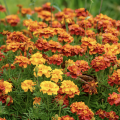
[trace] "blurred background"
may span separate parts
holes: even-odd
[[[88,11],[90,9],[90,11],[90,13],[95,17],[98,13],[99,15],[100,3],[101,5],[101,0],[4,0],[0,0],[0,4],[4,5],[5,7],[5,4],[7,4],[10,14],[16,14],[18,10],[17,4],[22,4],[24,8],[33,8],[34,6],[39,7],[37,6],[42,6],[43,4],[47,2],[51,2],[55,5],[62,10],[65,8],[77,9],[80,8],[86,8]],[[117,20],[120,20],[120,0],[103,0],[101,11],[101,13],[105,14],[110,17]],[[4,18],[5,16],[2,12],[0,15],[0,18]],[[90,7],[90,6],[91,4],[91,10]],[[6,3],[4,2],[6,1]],[[92,1],[92,5],[91,3]]]

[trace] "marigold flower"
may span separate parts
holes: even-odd
[[[42,65],[44,64],[39,64],[39,65],[35,67],[33,71],[34,71],[34,76],[37,77],[35,76],[40,76],[45,75],[48,79],[51,75],[51,72],[52,70],[50,66]],[[37,72],[36,74],[36,70],[37,68]]]
[[[4,6],[0,5],[0,12],[6,12],[6,8]]]
[[[51,75],[51,79],[50,80],[55,82],[56,84],[60,79],[62,82],[63,78],[62,80],[62,74],[63,74],[62,70],[58,69],[54,69],[56,70],[52,70]]]
[[[81,26],[80,28],[78,24],[74,24],[69,26],[69,31],[71,35],[77,35],[84,36],[85,35],[85,31]]]
[[[49,11],[50,13],[51,11],[51,7],[53,12],[55,9],[53,6],[52,7],[50,2],[48,2],[46,3],[43,5],[42,4],[42,9],[45,10]]]
[[[53,95],[51,94],[56,95],[57,95],[57,91],[59,90],[59,86],[55,83],[50,81],[43,81],[42,83],[41,81],[40,88],[41,86],[40,93],[42,90],[43,94],[46,93],[49,95]]]
[[[114,92],[111,94],[109,94],[109,96],[107,100],[107,102],[111,105],[115,104],[116,106],[120,105],[120,94],[118,94]]]
[[[108,113],[104,110],[99,109],[99,110],[96,111],[95,115],[99,115],[100,118],[103,119],[106,117],[106,113]]]
[[[118,114],[117,116],[116,113],[113,111],[109,111],[111,112],[106,112],[106,117],[110,120],[118,120],[119,118]]]
[[[0,52],[0,61],[4,60],[3,59],[4,57],[5,59],[5,57],[1,51]]]
[[[64,81],[60,83],[62,83],[60,87],[61,88],[63,93],[65,93],[71,98],[73,98],[75,94],[78,95],[80,94],[79,87],[78,89],[77,85],[75,85],[73,81],[69,80],[64,80]]]
[[[31,8],[21,8],[21,12],[24,17],[26,14],[32,15],[33,14],[33,10],[32,12]]]
[[[96,36],[95,32],[94,32],[91,30],[86,30],[86,36],[94,39],[96,38]]]
[[[34,8],[35,12],[39,13],[40,12],[43,10],[42,7],[36,7]]]
[[[65,67],[71,66],[76,64],[75,63],[73,60],[69,59],[68,61],[65,61]]]
[[[89,65],[87,64],[89,63],[83,60],[77,60],[75,63],[76,67],[77,65],[78,67],[81,71],[82,72],[88,71],[88,69],[90,69]]]
[[[10,83],[6,81],[3,82],[3,83],[5,87],[5,94],[9,94],[7,93],[12,91],[12,86],[13,88],[12,83]]]
[[[62,46],[59,42],[56,42],[52,40],[51,40],[47,43],[49,43],[49,49],[53,52],[55,53],[56,51],[61,52]]]
[[[7,120],[4,118],[0,118],[0,120]]]
[[[110,60],[108,58],[101,56],[97,56],[99,57],[94,57],[96,58],[92,60],[91,63],[92,68],[95,69],[96,72],[100,70],[103,70],[107,68],[108,67],[110,67]]]
[[[61,119],[62,120],[76,120],[74,118],[69,116],[70,115],[64,115],[66,116],[62,116]]]
[[[41,50],[45,51],[45,52],[49,50],[49,42],[48,44],[47,40],[43,39],[38,39],[35,44],[35,47],[36,45],[37,49],[43,51]]]
[[[5,94],[5,90],[4,81],[2,80],[0,80],[0,96],[4,94]]]
[[[9,15],[5,17],[7,18],[6,19],[8,23],[12,26],[16,26],[20,21],[20,18],[16,15]]]
[[[22,67],[27,68],[27,64],[30,65],[31,64],[30,60],[26,57],[22,56],[16,56],[15,60],[13,64],[19,63],[19,66]]]
[[[82,87],[84,92],[86,92],[90,94],[91,96],[93,93],[96,94],[98,93],[96,87],[98,87],[97,83],[98,85],[98,82],[96,82],[93,80],[89,82],[86,82],[88,83],[83,86]]]
[[[103,39],[102,40],[103,43],[117,43],[119,39],[115,36],[113,35],[111,34],[113,33],[103,33],[102,36]]]
[[[118,85],[120,85],[120,69],[117,69],[117,71],[114,71],[112,75],[113,76],[108,76],[108,84],[112,86],[115,84]]]
[[[52,21],[52,28],[61,28],[63,26],[57,21]]]
[[[30,60],[33,65],[44,64],[46,60],[43,58],[41,53],[38,52],[32,55],[31,56]]]
[[[21,87],[24,91],[25,92],[29,91],[28,90],[29,88],[32,93],[34,89],[35,91],[35,87],[34,87],[36,84],[36,82],[34,82],[31,80],[25,80],[21,83]]]
[[[53,56],[49,57],[49,62],[50,64],[54,64],[61,65],[62,61],[63,63],[63,59],[62,55],[60,55],[54,54]]]
[[[33,104],[33,105],[37,104],[40,105],[41,99],[40,97],[34,97],[36,98],[32,98],[34,99]]]
[[[78,114],[79,119],[82,120],[90,120],[94,117],[94,113],[90,110],[92,109],[88,109],[90,108],[86,105],[85,104],[84,102],[75,102],[71,104],[70,107],[71,107],[71,111],[72,113],[76,113],[77,116]]]

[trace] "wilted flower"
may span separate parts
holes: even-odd
[[[63,93],[65,93],[71,98],[72,98],[76,95],[74,94],[79,95],[80,94],[79,87],[78,89],[77,85],[75,85],[73,81],[69,80],[64,80],[64,81],[60,83],[62,83],[60,87]]]
[[[59,90],[59,86],[55,83],[50,81],[43,81],[42,83],[41,81],[40,88],[41,86],[40,93],[42,90],[43,94],[46,93],[49,95],[53,95],[51,94],[56,95],[57,95],[57,91]]]
[[[34,99],[33,104],[34,105],[38,104],[39,105],[40,105],[41,99],[40,97],[34,97],[36,98],[32,98]]]
[[[29,88],[32,93],[34,89],[35,91],[35,87],[33,87],[37,84],[31,80],[26,80],[21,83],[21,87],[24,91],[25,92],[29,91],[28,90]]]

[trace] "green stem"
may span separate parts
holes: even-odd
[[[59,116],[60,118],[61,108],[61,104],[60,106],[59,112]]]
[[[89,93],[88,105],[89,107],[89,103],[90,101],[91,95]]]
[[[7,10],[7,14],[10,15],[9,9],[8,9],[7,5],[6,0],[3,0],[6,8]]]
[[[47,94],[47,100],[48,112],[48,120],[49,120],[49,99]]]

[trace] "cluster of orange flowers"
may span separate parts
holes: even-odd
[[[99,110],[94,114],[99,115],[100,118],[103,119],[108,118],[110,120],[118,120],[119,118],[118,114],[117,116],[116,113],[113,111],[107,112],[104,110],[99,109]]]
[[[57,113],[54,118],[53,116],[52,119],[53,120],[74,120],[74,118],[69,116],[70,115],[61,116],[63,117],[58,117]]]
[[[72,114],[73,113],[76,113],[77,116],[78,114],[79,120],[90,120],[94,117],[94,113],[90,110],[92,109],[88,109],[90,108],[86,105],[85,104],[84,102],[75,102],[70,105],[71,109]]]
[[[110,105],[111,105],[115,104],[116,106],[120,105],[120,94],[118,94],[114,92],[111,94],[109,94],[109,96],[107,100],[107,103],[108,101]]]

